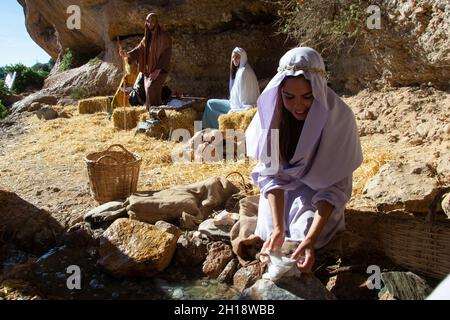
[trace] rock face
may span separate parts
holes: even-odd
[[[49,213],[34,206],[13,193],[0,190],[0,238],[6,243],[11,242],[21,249],[35,253],[42,253],[55,246],[62,233],[62,227]]]
[[[425,0],[407,1],[387,0],[381,2],[381,29],[374,29],[370,31],[356,42],[351,52],[342,54],[337,58],[332,71],[332,82],[339,87],[354,92],[370,84],[371,80],[375,83],[402,86],[428,82],[448,88],[448,79],[450,71],[450,63],[449,20],[450,6],[446,0]]]
[[[118,219],[106,230],[100,243],[98,264],[107,271],[115,276],[144,277],[150,277],[164,270],[169,264],[175,252],[177,239],[174,235],[163,231],[151,225],[141,222],[128,219]]]
[[[121,70],[121,60],[117,53],[116,38],[120,37],[123,47],[129,49],[138,44],[143,35],[145,18],[148,13],[155,12],[159,14],[161,23],[173,38],[172,72],[168,82],[170,87],[178,92],[199,95],[217,95],[225,97],[228,93],[229,63],[231,52],[236,45],[247,49],[250,63],[254,68],[259,79],[273,76],[278,61],[285,49],[284,37],[275,35],[275,29],[273,25],[277,9],[261,0],[245,1],[241,0],[223,1],[216,0],[172,1],[160,1],[84,0],[77,3],[81,11],[81,30],[70,30],[67,26],[67,20],[71,15],[67,13],[67,8],[74,3],[67,0],[60,0],[49,2],[42,0],[18,0],[24,8],[27,28],[32,38],[48,53],[55,59],[67,48],[71,49],[79,66],[98,55],[117,71],[110,74],[103,72],[98,73],[109,78],[103,87],[113,93],[111,82],[117,87]],[[60,83],[59,88],[52,86],[57,76],[53,70],[52,75],[46,82],[45,87],[54,92],[73,86],[68,82]],[[87,85],[95,77],[92,73],[87,79],[78,79],[78,85]],[[85,77],[90,74],[84,73]]]
[[[395,162],[389,162],[380,168],[379,172],[366,183],[363,193],[369,198],[376,201],[378,209],[384,211],[389,211],[399,209],[403,209],[412,212],[419,212],[426,213],[431,202],[439,191],[438,181],[432,177],[427,166],[421,163],[408,163],[404,164]]]

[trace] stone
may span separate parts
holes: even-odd
[[[215,241],[225,241],[229,242],[230,240],[230,230],[231,232],[232,225],[216,225],[215,226],[214,219],[207,219],[200,224],[198,228],[198,231],[205,234],[211,239]]]
[[[373,112],[369,110],[364,110],[362,115],[362,119],[365,120],[372,120],[372,121],[377,119],[377,118]]]
[[[194,232],[190,231],[183,234],[179,236],[177,243],[177,247],[175,259],[177,263],[183,266],[190,267],[194,267],[202,263],[206,258],[208,250],[207,249],[207,240],[201,238],[194,235]]]
[[[240,268],[233,276],[233,285],[237,290],[241,292],[245,289],[253,285],[257,280],[261,279],[263,271],[260,263],[258,262],[248,266]]]
[[[198,226],[202,221],[202,220],[195,217],[183,211],[180,220],[180,228],[184,229],[185,230],[197,230]]]
[[[231,246],[219,241],[215,242],[209,247],[208,254],[205,261],[204,261],[202,269],[205,274],[210,278],[216,279],[221,273],[228,263],[233,259],[234,255],[232,251]]]
[[[122,202],[118,201],[113,201],[101,205],[89,211],[85,214],[83,218],[86,222],[93,223],[100,223],[108,221],[112,221],[116,219],[121,217],[126,216],[126,208],[124,207]]]
[[[444,212],[450,220],[450,193],[447,193],[444,197],[442,201],[441,206]]]
[[[129,219],[121,218],[117,220],[104,232],[100,242],[99,252],[100,258],[97,263],[103,269],[114,276],[119,277],[151,277],[162,271],[169,265],[176,250],[176,240],[174,235],[159,229],[152,225]]]
[[[213,220],[215,225],[217,226],[230,225],[232,226],[239,218],[239,216],[238,214],[229,212],[225,210],[222,211],[216,215],[215,215]]]
[[[48,120],[52,120],[58,118],[58,113],[53,108],[46,106],[41,108],[36,112],[36,116],[40,119]]]
[[[61,118],[68,119],[72,118],[72,114],[71,114],[66,111],[60,111],[62,112],[58,112],[58,118]]]
[[[55,246],[60,240],[63,233],[63,229],[59,222],[54,219],[50,213],[29,203],[14,193],[0,190],[0,238],[4,242],[14,244],[19,248],[28,252],[40,254]]]
[[[433,126],[432,123],[428,122],[426,122],[419,124],[416,128],[416,132],[420,137],[425,138],[427,137],[429,133],[432,129]]]
[[[450,152],[442,156],[440,160],[438,160],[438,164],[436,168],[437,173],[440,175],[442,180],[448,182],[450,179]]]
[[[232,283],[234,274],[235,274],[238,268],[239,264],[238,260],[236,259],[232,259],[226,266],[217,279],[219,282],[228,283]]]
[[[349,272],[344,272],[330,278],[327,283],[326,287],[329,291],[335,295],[338,300],[368,300],[373,299],[374,291],[369,289],[366,283],[367,281],[367,275],[363,275]]]
[[[69,228],[67,232],[63,237],[63,241],[66,246],[72,248],[82,248],[88,246],[93,240],[94,236],[89,224],[84,222],[81,222]]]
[[[301,274],[299,277],[283,278],[275,283],[270,280],[264,279],[260,279],[251,287],[243,291],[239,298],[243,300],[324,300],[336,300],[336,297],[326,289],[324,285],[314,276],[310,274]]]
[[[12,105],[11,110],[13,113],[17,113],[28,111],[28,110],[32,103],[38,102],[39,103],[49,105],[56,105],[57,103],[57,98],[49,92],[44,90],[34,93],[17,102]]]
[[[30,106],[27,111],[30,112],[32,112],[37,111],[41,109],[43,105],[39,102],[33,102]]]
[[[411,162],[403,164],[395,161],[390,161],[382,166],[379,170],[377,174],[368,180],[363,190],[364,196],[371,199],[376,203],[378,210],[386,212],[399,209],[411,212],[427,213],[429,206],[439,191],[440,187],[437,180],[430,175],[430,170],[427,165],[419,162]]]
[[[380,297],[387,292],[396,299],[401,300],[424,300],[433,290],[427,283],[424,279],[417,275],[411,272],[383,272],[381,276],[384,286],[380,292]]]
[[[177,240],[179,240],[178,239],[182,233],[182,231],[176,226],[170,223],[163,221],[159,221],[155,223],[155,227],[163,231],[173,234]]]

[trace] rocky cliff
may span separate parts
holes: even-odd
[[[46,88],[51,92],[63,95],[73,86],[89,85],[89,79],[97,79],[90,85],[96,87],[95,94],[111,94],[119,82],[121,71],[121,60],[117,53],[118,47],[116,39],[120,38],[122,46],[129,49],[136,45],[143,35],[145,17],[150,12],[158,12],[162,26],[172,34],[174,44],[173,63],[169,86],[182,93],[211,96],[226,96],[230,52],[234,47],[241,46],[248,51],[249,59],[259,78],[265,78],[273,75],[279,58],[285,49],[283,37],[275,35],[276,8],[267,4],[264,0],[232,0],[228,1],[214,0],[109,0],[81,0],[77,1],[67,0],[18,0],[24,8],[27,28],[32,38],[55,59],[68,47],[73,51],[78,67],[97,55],[104,61],[103,66],[85,66],[78,70],[65,75],[54,75],[46,82]],[[74,3],[81,8],[81,30],[68,30],[67,20],[70,16],[66,9]],[[96,80],[102,79],[103,85]]]

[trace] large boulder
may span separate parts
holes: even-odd
[[[233,258],[233,253],[230,246],[224,243],[219,241],[220,242],[214,242],[210,247],[205,261],[203,264],[203,271],[208,277],[216,279],[222,272],[227,265]]]
[[[119,277],[150,277],[164,270],[170,263],[175,252],[177,238],[172,234],[164,231],[154,226],[141,222],[122,218],[115,221],[104,233],[100,243],[98,265],[113,275]]]
[[[378,209],[382,211],[389,211],[399,209],[413,212],[428,213],[428,208],[441,188],[439,185],[438,180],[434,178],[429,166],[420,162],[402,163],[392,161],[387,163],[380,168],[379,172],[366,183],[363,192],[365,196],[376,202]]]
[[[55,246],[61,237],[63,230],[62,226],[46,211],[38,208],[18,196],[14,193],[0,190],[0,239],[5,242],[11,242],[23,250],[35,253],[42,253]]]

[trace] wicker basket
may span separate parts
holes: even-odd
[[[140,167],[142,160],[140,156],[127,150],[121,145],[116,144],[111,146],[105,151],[92,153],[88,155],[84,159],[87,165],[91,192],[95,200],[100,203],[103,203],[116,200],[125,200],[131,193],[136,192]],[[114,147],[118,147],[122,149],[121,151],[110,151]]]

